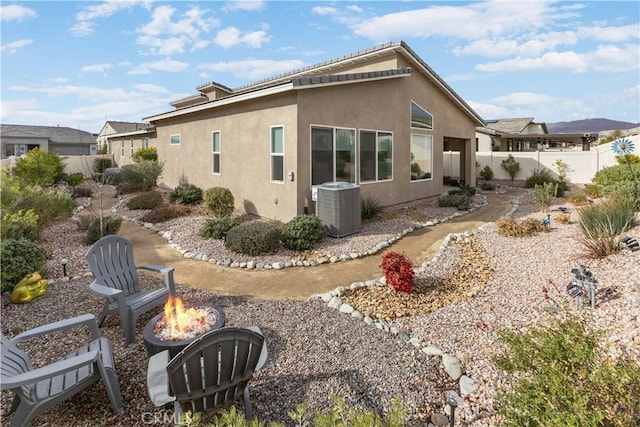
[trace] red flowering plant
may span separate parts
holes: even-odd
[[[404,254],[392,251],[383,254],[381,266],[387,284],[391,285],[396,291],[411,293],[413,284],[414,276],[413,265],[410,259]]]

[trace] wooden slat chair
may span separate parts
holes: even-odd
[[[136,342],[135,331],[136,320],[142,314],[166,303],[169,293],[175,294],[175,285],[173,277],[174,268],[154,265],[134,265],[133,246],[131,241],[120,236],[110,235],[102,238],[93,244],[86,253],[86,259],[94,278],[93,282],[88,286],[91,292],[106,298],[106,301],[98,319],[100,327],[108,314],[119,314],[127,346]],[[148,291],[142,291],[139,286],[138,270],[145,270],[160,273],[164,276],[165,283],[164,287]]]
[[[86,314],[28,330],[10,339],[0,332],[1,363],[0,388],[10,390],[15,396],[9,413],[15,412],[11,423],[12,427],[27,426],[37,415],[62,401],[68,399],[98,380],[102,378],[115,413],[123,412],[123,403],[115,368],[115,363],[109,339],[100,336],[95,316]],[[39,368],[34,367],[28,354],[15,345],[27,339],[74,327],[84,325],[89,327],[91,340],[89,344],[76,350],[60,360]]]
[[[150,397],[155,406],[163,406],[173,401],[176,414],[185,411],[209,413],[225,407],[242,398],[247,421],[252,419],[252,411],[250,399],[249,383],[254,373],[265,365],[268,355],[266,344],[261,330],[256,325],[247,328],[227,327],[209,332],[196,339],[170,361],[168,349],[150,357],[147,374],[147,386]]]

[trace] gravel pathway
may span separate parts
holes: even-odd
[[[267,367],[256,374],[251,384],[254,413],[263,420],[288,421],[287,412],[305,399],[313,409],[329,407],[331,395],[341,395],[358,407],[387,411],[395,398],[400,398],[407,408],[409,426],[425,426],[431,415],[445,409],[445,390],[459,390],[459,380],[454,380],[443,369],[441,357],[426,353],[425,348],[436,348],[460,361],[463,372],[478,388],[466,397],[456,416],[457,425],[484,426],[497,425],[494,410],[495,388],[502,380],[491,362],[492,349],[496,349],[496,332],[503,327],[520,329],[546,322],[549,315],[540,289],[551,280],[558,285],[557,299],[565,299],[564,288],[569,281],[571,268],[580,262],[587,264],[599,282],[597,306],[592,312],[594,326],[607,328],[612,352],[628,351],[640,360],[640,340],[638,318],[640,307],[640,252],[625,250],[604,260],[587,262],[578,258],[576,212],[571,208],[572,223],[564,226],[552,220],[551,232],[525,238],[508,238],[498,235],[493,224],[446,247],[437,259],[417,269],[417,284],[451,283],[451,290],[456,296],[446,305],[424,310],[410,317],[390,318],[387,323],[396,335],[370,325],[349,314],[338,312],[318,297],[305,302],[284,300],[278,301],[221,296],[179,285],[179,293],[188,301],[208,302],[224,307],[230,325],[259,325],[266,335],[270,357]],[[101,331],[113,343],[125,412],[119,415],[112,414],[103,384],[93,385],[73,399],[58,405],[38,417],[33,425],[169,425],[166,411],[153,408],[147,396],[145,381],[147,356],[142,342],[126,348],[117,318],[107,319]],[[102,302],[86,290],[90,278],[81,274],[66,281],[59,277],[60,266],[53,261],[48,265],[53,281],[45,295],[25,305],[10,304],[8,294],[2,295],[2,331],[9,336],[42,324],[84,313],[99,313]],[[64,221],[46,230],[43,240],[58,260],[63,256],[80,263],[86,248],[73,221]],[[81,334],[67,335],[60,339],[36,342],[27,349],[37,365],[54,360],[84,338]],[[543,216],[526,195],[513,216]],[[452,274],[482,261],[488,264],[464,279]],[[10,394],[2,391],[1,414],[6,414],[10,405]],[[153,316],[153,312],[140,318],[136,326],[139,340],[145,323]],[[451,213],[429,205],[430,217],[446,217]],[[157,286],[157,278],[143,276],[144,286]],[[463,287],[463,283],[471,283],[488,273],[479,286]],[[465,247],[482,248],[469,258]],[[640,227],[636,226],[629,234],[640,238]],[[354,302],[354,308],[364,311],[367,304]],[[377,239],[360,242],[356,245],[378,244]],[[336,248],[336,255],[353,250]],[[411,341],[400,337],[405,333],[412,337]],[[3,415],[3,423],[11,420]]]

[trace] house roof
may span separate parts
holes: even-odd
[[[92,133],[67,127],[53,126],[13,125],[15,124],[2,124],[0,127],[0,137],[25,138],[46,138],[52,143],[96,144],[96,140]]]
[[[216,107],[238,101],[284,91],[301,88],[305,85],[323,83],[342,84],[367,79],[399,77],[411,72],[406,69],[390,70],[383,72],[346,74],[353,79],[339,77],[333,71],[346,65],[365,61],[389,51],[394,51],[402,54],[419,69],[455,103],[480,125],[485,125],[484,120],[432,69],[403,41],[397,41],[384,44],[351,54],[283,74],[229,90],[230,95],[222,98],[203,103],[182,108],[145,118],[150,121],[177,116]],[[217,83],[213,82],[198,86],[198,90],[213,86],[218,86],[229,89]],[[362,74],[368,74],[365,78]]]
[[[501,119],[493,121],[487,121],[486,127],[503,133],[515,134],[522,133],[526,129],[529,124],[533,122],[534,118],[532,117],[528,117],[524,118],[511,118]]]
[[[107,121],[106,124],[111,126],[115,133],[119,133],[135,131],[142,130],[150,127],[151,125],[148,123],[133,122],[111,121]]]

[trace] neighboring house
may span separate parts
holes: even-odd
[[[316,212],[314,188],[328,182],[345,182],[359,185],[361,197],[373,197],[387,206],[441,194],[443,186],[443,146],[460,152],[461,180],[475,186],[475,128],[486,125],[481,117],[405,43],[400,41],[386,44],[234,89],[213,82],[198,86],[198,94],[172,102],[173,110],[142,119],[155,126],[155,138],[150,143],[157,148],[159,160],[164,162],[163,183],[172,188],[185,180],[204,189],[217,186],[230,188],[238,207],[250,213],[285,222],[300,214]]]
[[[40,126],[24,125],[2,124],[0,127],[0,133],[1,157],[20,156],[35,148],[40,148],[45,151],[56,152],[62,155],[74,156],[81,155],[92,155],[97,153],[97,143],[95,138],[91,133],[77,129],[67,127],[53,126]]]
[[[150,139],[155,137],[155,130],[149,123],[110,121],[106,121],[97,137],[100,148],[107,146],[107,153],[112,155],[119,166],[132,163],[132,156],[135,151],[141,148],[146,148],[150,146]]]
[[[476,134],[478,151],[540,151],[548,149],[569,149],[580,148],[585,151],[590,150],[590,144],[598,139],[598,134],[549,134],[546,123],[535,123],[533,116],[524,118],[510,118],[486,121],[486,125],[476,129]]]

